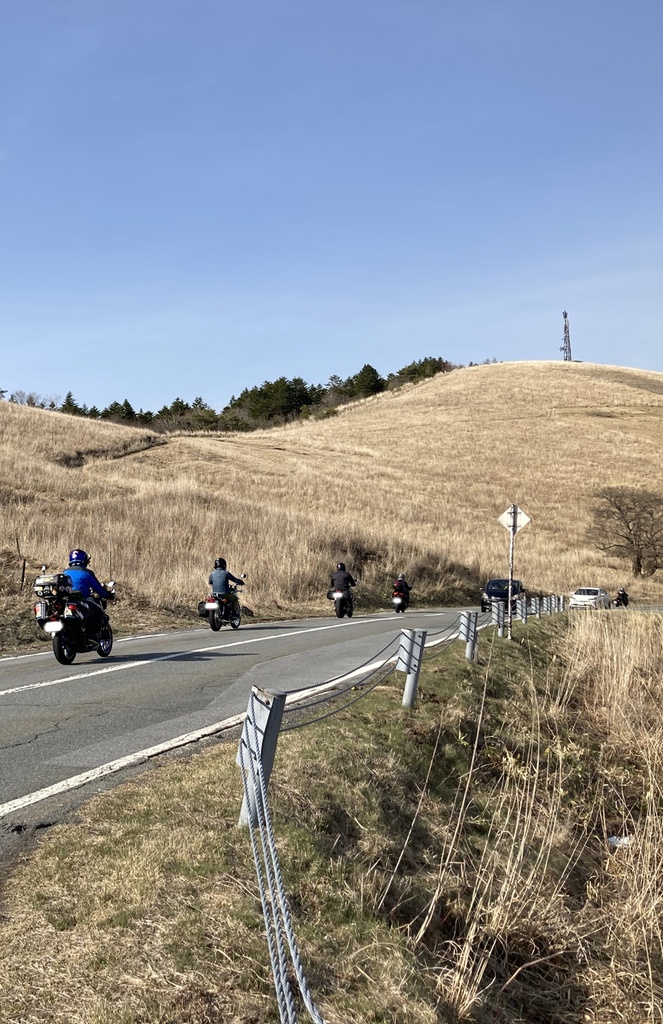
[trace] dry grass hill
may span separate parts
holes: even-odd
[[[108,576],[109,558],[124,601],[121,616],[187,613],[203,595],[213,556],[224,554],[234,572],[247,571],[246,603],[258,614],[329,612],[324,596],[327,574],[340,557],[361,576],[364,601],[382,601],[392,573],[405,570],[420,600],[467,600],[483,578],[506,570],[508,537],[496,518],[515,500],[533,521],[518,537],[516,570],[531,588],[562,593],[584,583],[600,583],[614,590],[625,580],[634,596],[661,597],[659,580],[629,581],[628,566],[606,559],[584,540],[593,494],[607,484],[641,485],[663,492],[663,373],[586,364],[527,362],[470,367],[345,407],[334,417],[248,434],[156,437],[146,431],[1,403],[0,408],[0,464],[2,468],[0,542],[6,584],[17,579],[17,541],[31,571],[41,563],[58,566],[73,545],[91,550],[98,575]]]
[[[460,643],[425,659],[414,712],[402,709],[402,677],[394,674],[334,715],[282,733],[269,791],[277,844],[311,992],[328,1024],[584,1024],[660,1024],[663,1001],[663,720],[663,616],[629,611],[549,617],[516,624],[513,645],[482,632],[478,664],[467,661]],[[518,541],[518,571],[532,588],[558,592],[594,580],[615,589],[628,568],[607,561],[584,541],[593,494],[604,484],[641,484],[662,493],[663,374],[579,364],[525,363],[472,367],[349,407],[329,419],[258,434],[154,437],[148,433],[0,403],[4,633],[16,642],[18,622],[30,623],[29,592],[16,601],[17,544],[34,566],[60,563],[74,543],[90,549],[103,576],[110,551],[123,599],[112,618],[126,629],[195,607],[215,553],[251,575],[247,600],[259,613],[329,612],[323,593],[329,567],[342,555],[361,573],[363,594],[384,599],[387,577],[402,567],[427,601],[467,596],[485,575],[504,569],[508,540],[496,517],[515,499],[533,519]],[[93,799],[71,820],[41,834],[36,850],[0,886],[0,1023],[152,1024],[275,1023],[279,1019],[249,838],[235,827],[242,792],[233,741],[170,760]],[[632,582],[633,595],[662,600],[657,576]],[[11,623],[8,608],[23,610]]]

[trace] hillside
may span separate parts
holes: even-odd
[[[0,403],[3,516],[0,531],[4,567],[13,580],[17,564],[16,538],[31,567],[60,564],[70,546],[90,549],[99,575],[107,575],[110,543],[113,573],[133,608],[187,612],[202,597],[213,556],[225,554],[233,571],[249,574],[246,602],[256,613],[328,612],[324,594],[328,572],[340,557],[362,576],[363,601],[381,601],[392,572],[406,571],[421,600],[468,600],[484,577],[506,569],[507,535],[496,519],[515,500],[533,521],[518,537],[516,569],[531,588],[561,592],[590,581],[615,589],[626,580],[634,596],[662,596],[658,579],[629,582],[626,566],[607,560],[584,541],[593,493],[606,484],[643,485],[663,493],[663,466],[657,454],[663,435],[663,374],[590,364],[530,362],[494,364],[461,369],[345,407],[331,418],[248,434],[174,435],[156,438],[148,432]]]

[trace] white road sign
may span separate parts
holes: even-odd
[[[531,520],[522,510],[516,506],[516,520],[515,533],[517,533],[527,525]],[[510,507],[498,518],[498,522],[511,532],[513,523],[512,508]]]

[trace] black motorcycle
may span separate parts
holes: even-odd
[[[46,575],[42,572],[35,580],[33,590],[38,599],[34,606],[35,619],[42,630],[52,638],[54,656],[59,663],[66,665],[73,663],[77,653],[95,652],[104,659],[110,655],[113,644],[113,635],[108,617],[105,613],[107,601],[115,599],[114,580],[105,585],[109,597],[97,599],[104,611],[100,625],[94,626],[95,615],[90,606],[91,602],[85,599],[80,591],[73,590],[71,578],[65,573]]]
[[[349,618],[351,618],[354,610],[353,599],[353,594],[351,588],[343,589],[332,588],[327,593],[327,598],[334,602],[335,613],[338,618],[342,618],[345,614]]]
[[[228,594],[210,594],[205,601],[200,602],[198,606],[198,613],[201,618],[207,618],[213,631],[218,631],[225,625],[229,625],[233,629],[238,629],[241,623],[242,609],[237,593],[237,587],[228,583]],[[243,580],[247,574],[242,574]]]

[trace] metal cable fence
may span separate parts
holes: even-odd
[[[283,732],[308,726],[324,720],[344,711],[362,699],[370,693],[395,671],[395,666],[392,665],[385,671],[370,685],[366,685],[367,681],[366,678],[354,686],[346,689],[342,693],[348,692],[348,689],[353,689],[359,686],[362,690],[353,699],[338,707],[334,707],[327,713],[305,721],[282,727]],[[341,694],[333,693],[326,697],[327,702],[338,698]],[[289,708],[286,713],[296,710],[301,710],[298,708]],[[379,669],[373,675],[380,671]]]
[[[463,612],[443,628],[428,634],[423,630],[404,630],[356,668],[318,684],[289,691],[252,689],[237,756],[243,779],[243,803],[239,822],[249,828],[281,1024],[297,1024],[296,983],[299,999],[315,1024],[326,1024],[311,996],[293,929],[290,907],[284,887],[267,799],[267,789],[279,733],[299,729],[322,722],[346,711],[365,698],[396,671],[406,672],[402,707],[413,709],[421,664],[440,657],[457,639],[466,642],[465,657],[476,661],[479,630],[497,623],[493,612],[482,615],[476,612]],[[551,598],[542,603],[541,611],[561,610],[558,603]],[[293,717],[287,724],[282,724],[285,715]],[[356,691],[350,700],[343,699],[351,691]],[[326,705],[329,709],[310,714]]]
[[[253,742],[250,746],[241,740],[239,754],[244,782],[245,800],[254,802],[256,813],[250,824],[251,843],[258,882],[281,1024],[296,1024],[297,1013],[289,968],[292,967],[303,1003],[315,1024],[326,1024],[311,996],[294,933],[290,909],[283,881],[267,799],[267,788],[261,760],[255,753],[259,748],[259,741],[253,696],[246,716]]]

